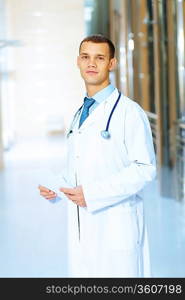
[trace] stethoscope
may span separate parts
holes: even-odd
[[[117,106],[121,96],[121,92],[119,90],[119,94],[117,99],[112,109],[108,119],[107,122],[105,130],[100,131],[102,138],[106,139],[110,139],[111,136],[109,130],[110,122],[114,111],[116,107]],[[68,138],[73,131],[73,127],[74,123],[76,120],[77,114],[78,116],[80,112],[83,106],[83,104],[77,111],[74,116],[70,129],[67,135]]]

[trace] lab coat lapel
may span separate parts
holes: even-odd
[[[97,122],[97,120],[103,120],[101,119],[105,117],[104,116],[107,110],[109,110],[109,104],[112,105],[117,98],[118,94],[118,90],[116,88],[107,99],[99,104],[97,108],[94,109],[88,117],[83,123],[80,128],[82,130],[84,130],[90,126]]]

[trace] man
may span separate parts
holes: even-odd
[[[72,188],[61,186],[60,190],[67,198],[69,206],[69,257],[71,270],[70,277],[137,277],[150,276],[150,267],[146,227],[144,223],[143,208],[143,201],[141,195],[144,186],[154,178],[156,173],[155,160],[151,131],[148,120],[144,111],[138,104],[122,94],[110,83],[109,74],[116,66],[115,49],[113,43],[103,35],[93,35],[86,38],[81,42],[77,62],[82,77],[84,81],[87,93],[83,105],[74,118],[68,137],[68,158],[66,162],[65,178]],[[57,194],[43,186],[39,186],[40,194],[48,200],[56,198]]]

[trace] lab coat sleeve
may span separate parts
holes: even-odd
[[[95,180],[95,181],[82,184],[85,199],[87,206],[87,211],[92,212],[96,211],[115,204],[124,200],[125,201],[131,196],[141,191],[147,183],[153,180],[156,175],[156,165],[154,149],[150,125],[147,117],[144,111],[137,103],[134,103],[127,108],[125,120],[125,137],[123,137],[128,157],[128,165],[120,170],[116,173],[109,175],[105,174],[105,178],[102,180]],[[113,155],[110,159],[114,159],[115,151]]]

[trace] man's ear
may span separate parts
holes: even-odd
[[[115,69],[117,65],[117,59],[114,57],[115,58],[111,58],[109,65],[109,70],[111,71]]]

